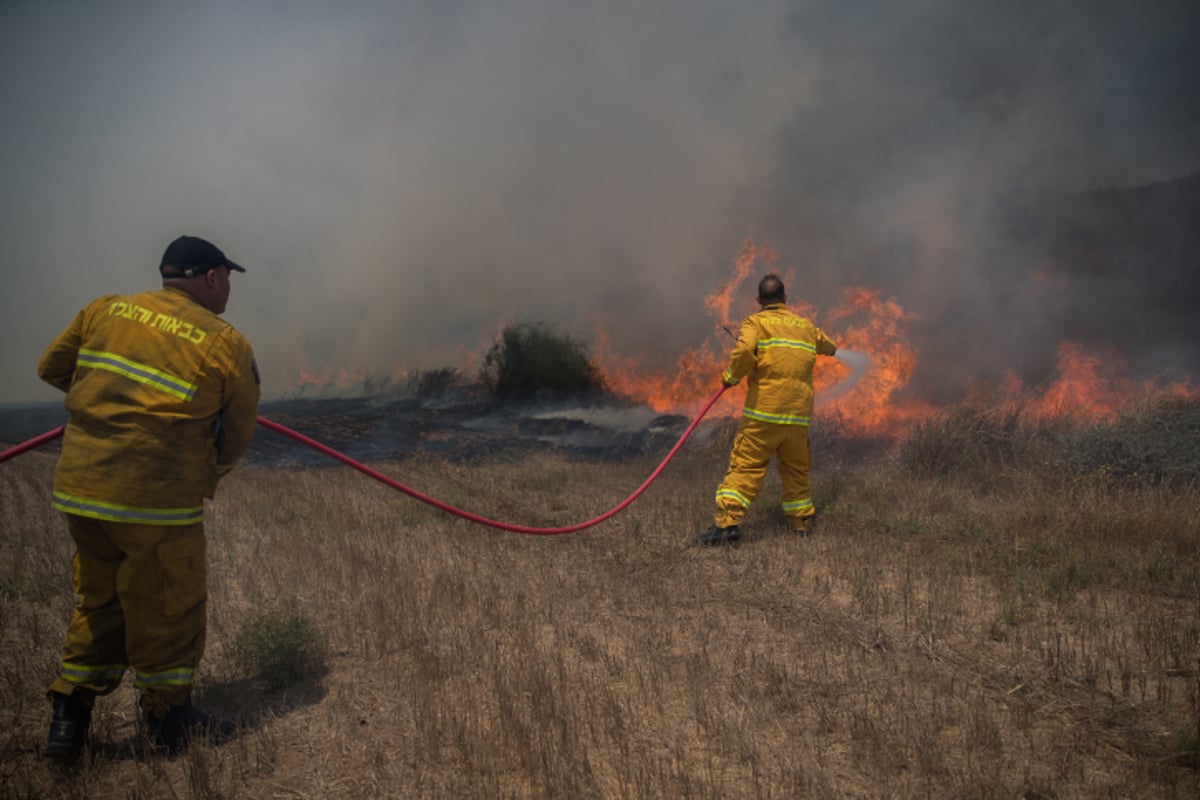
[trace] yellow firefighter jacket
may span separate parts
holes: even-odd
[[[202,520],[204,498],[213,496],[219,475],[231,469],[249,447],[255,425],[260,391],[251,346],[242,334],[185,292],[168,288],[126,296],[111,295],[99,298],[82,309],[45,352],[37,368],[41,379],[67,392],[65,404],[70,416],[56,473],[53,506],[61,511],[98,519],[157,525],[190,525]]]
[[[816,355],[835,355],[837,345],[808,320],[789,311],[781,303],[768,305],[744,320],[723,377],[726,385],[734,385],[748,375],[748,390],[742,417],[777,424],[808,425],[813,411],[813,393],[812,378]]]

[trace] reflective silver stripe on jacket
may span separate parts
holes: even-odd
[[[761,339],[756,342],[759,349],[777,347],[784,347],[800,349],[815,353],[816,349],[815,344],[807,341],[781,338],[772,338],[768,339]]]
[[[156,368],[134,361],[112,353],[81,348],[78,354],[77,363],[82,366],[106,370],[163,391],[186,402],[192,400],[198,391],[196,386]]]

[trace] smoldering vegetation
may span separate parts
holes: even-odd
[[[773,475],[746,520],[741,547],[711,550],[692,543],[710,521],[711,494],[724,469],[730,428],[686,448],[636,504],[600,526],[566,537],[521,536],[479,527],[406,498],[350,470],[262,465],[239,468],[209,509],[210,636],[197,700],[216,711],[245,713],[248,723],[239,738],[173,759],[128,757],[136,705],[130,685],[99,703],[92,750],[75,772],[57,772],[38,757],[50,714],[44,699],[71,604],[68,539],[48,500],[54,456],[36,451],[0,467],[0,671],[0,750],[4,797],[896,797],[1192,797],[1200,788],[1200,499],[1194,477],[1200,410],[1195,401],[1164,398],[1107,423],[1084,425],[962,407],[926,421],[886,456],[857,459],[831,423],[814,429],[816,534],[805,540],[786,535]],[[374,466],[430,495],[488,517],[538,526],[566,525],[597,515],[623,499],[653,467],[657,453],[602,460],[546,449],[513,456],[502,450],[457,460],[422,452]],[[304,654],[305,668],[293,674],[274,655],[275,679],[247,667],[248,640],[256,652]]]

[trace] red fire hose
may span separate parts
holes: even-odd
[[[511,532],[535,535],[556,535],[576,532],[598,524],[616,515],[637,499],[662,472],[693,432],[705,415],[728,387],[722,386],[706,403],[662,461],[642,484],[622,502],[603,514],[585,522],[561,527],[540,528],[505,523],[476,515],[434,499],[286,426],[260,416],[257,421],[264,427],[284,435],[411,497],[441,510],[476,523]],[[0,453],[1,463],[60,436],[66,427],[60,426]]]
[[[31,449],[35,448],[56,438],[62,435],[65,430],[65,426],[59,426],[0,453],[0,464]]]

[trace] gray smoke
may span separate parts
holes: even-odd
[[[949,397],[970,376],[1018,369],[1035,381],[1052,369],[1054,346],[1064,337],[1116,345],[1156,370],[1200,370],[1194,300],[1200,295],[1192,240],[1146,256],[1126,239],[1098,241],[1094,191],[1115,187],[1147,187],[1200,173],[1200,53],[1195,2],[992,2],[988,0],[847,3],[819,0],[617,2],[247,3],[220,0],[195,4],[16,2],[0,4],[0,141],[6,189],[0,215],[7,266],[0,304],[0,402],[54,398],[33,376],[39,353],[81,305],[98,294],[150,288],[163,247],[182,232],[211,238],[250,271],[237,277],[228,315],[253,341],[268,394],[293,386],[304,367],[365,373],[460,364],[464,352],[480,352],[502,322],[548,320],[584,337],[604,318],[617,351],[671,368],[679,354],[715,334],[702,299],[725,279],[746,236],[773,247],[793,275],[788,296],[829,309],[845,286],[874,285],[919,317],[910,330],[921,357],[913,391]],[[1186,200],[1161,218],[1195,223]]]

